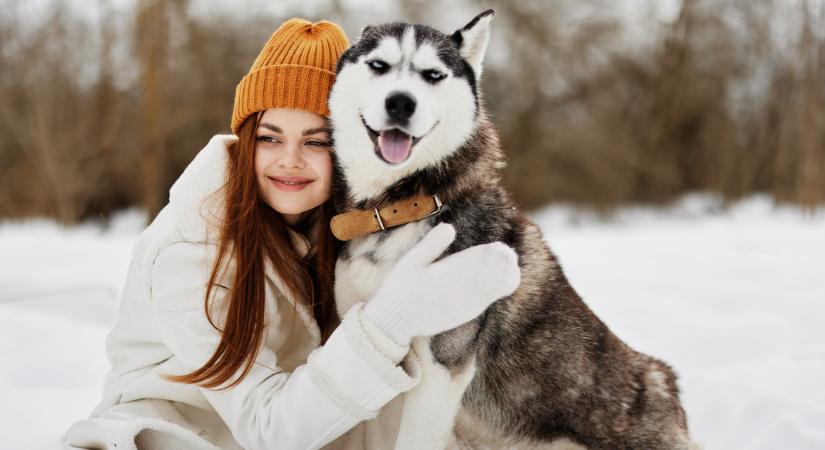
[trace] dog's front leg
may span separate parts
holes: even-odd
[[[461,400],[466,389],[475,374],[475,358],[470,359],[467,364],[460,368],[451,370],[435,361],[431,350],[429,337],[418,337],[413,339],[412,345],[422,362],[422,378],[417,386],[404,394],[404,401],[398,435],[395,446],[396,450],[441,450],[447,447],[448,443],[453,441],[452,436],[455,417],[461,405]]]

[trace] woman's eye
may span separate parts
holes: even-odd
[[[438,70],[432,69],[422,71],[422,75],[425,80],[431,83],[436,83],[446,78],[446,74]]]
[[[267,135],[257,136],[257,141],[263,142],[266,143],[281,143],[280,139],[274,136]]]
[[[331,147],[332,144],[330,142],[317,140],[311,140],[313,141],[308,141],[304,144],[306,145],[316,147],[326,148]]]
[[[389,69],[389,64],[382,60],[378,59],[374,59],[366,62],[369,68],[375,73],[380,74],[386,73]]]

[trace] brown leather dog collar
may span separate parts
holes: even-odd
[[[431,216],[439,212],[443,206],[438,196],[418,195],[413,197],[395,202],[369,210],[354,210],[334,216],[331,221],[330,225],[333,235],[340,240],[344,241],[415,221]]]

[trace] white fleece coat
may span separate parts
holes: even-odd
[[[217,219],[222,215],[222,194],[228,146],[236,137],[218,134],[196,157],[170,190],[170,201],[135,244],[116,325],[106,339],[106,351],[111,367],[103,388],[103,399],[88,418],[73,424],[64,437],[64,444],[75,447],[116,449],[153,448],[299,449],[318,448],[331,443],[330,448],[392,447],[393,430],[388,430],[385,437],[375,436],[374,420],[367,426],[353,427],[377,416],[378,411],[393,398],[415,386],[420,380],[420,361],[412,350],[398,366],[390,356],[391,340],[360,319],[361,303],[350,309],[336,332],[322,348],[318,326],[308,308],[292,299],[269,263],[266,270],[266,327],[264,344],[249,374],[237,386],[221,392],[167,381],[160,374],[185,374],[201,366],[213,353],[221,336],[208,322],[203,310],[206,283],[217,251]],[[219,277],[213,318],[222,327],[221,306],[232,283],[232,264]],[[309,250],[306,238],[293,232],[294,245],[303,255]]]

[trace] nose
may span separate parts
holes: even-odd
[[[405,125],[416,110],[416,101],[408,94],[404,92],[394,92],[389,94],[385,101],[385,107],[391,123],[398,123]]]
[[[278,166],[282,168],[304,168],[304,161],[301,154],[301,149],[299,145],[288,145],[286,149],[278,156],[280,156],[277,161]]]

